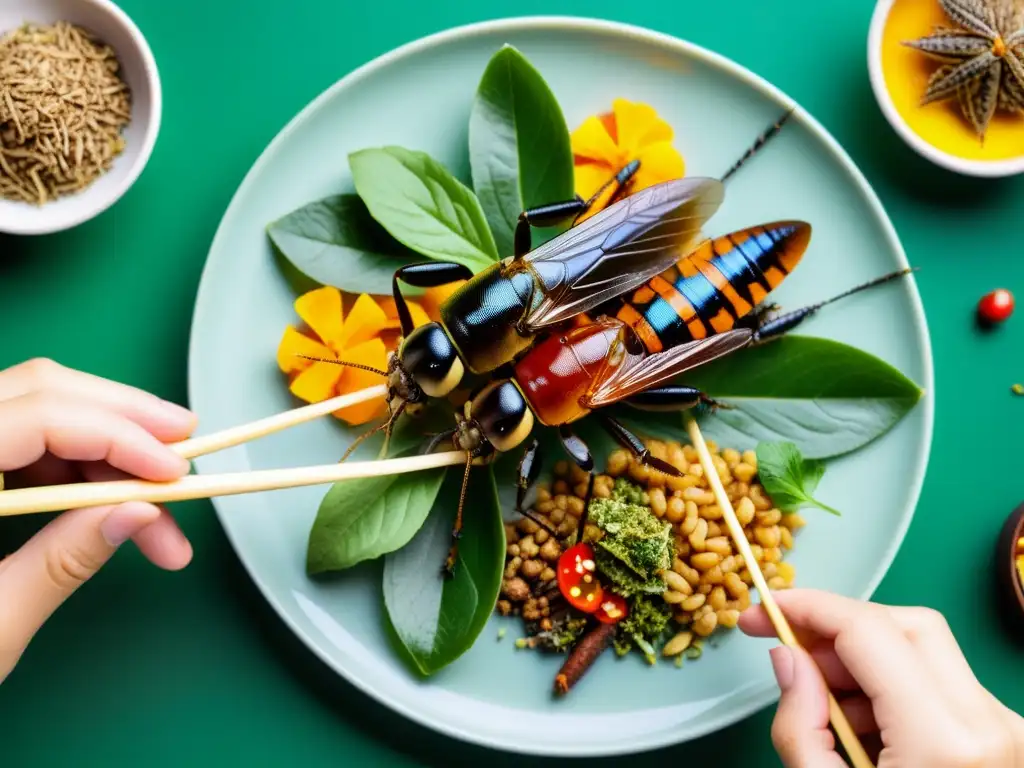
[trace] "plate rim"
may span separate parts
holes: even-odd
[[[781,89],[732,59],[685,39],[638,25],[592,17],[567,15],[530,15],[501,18],[455,26],[407,42],[367,61],[335,81],[296,113],[263,149],[234,192],[213,237],[200,277],[190,330],[187,393],[191,404],[197,379],[196,330],[208,300],[204,300],[212,254],[221,247],[229,224],[238,214],[241,198],[247,195],[271,157],[292,134],[338,92],[409,56],[465,38],[495,33],[561,29],[617,35],[686,56],[722,70],[793,113],[791,119],[799,120],[828,148],[871,208],[893,253],[904,269],[910,264],[895,227],[870,183],[842,146],[821,123]],[[459,741],[507,753],[543,757],[609,757],[641,753],[673,746],[711,735],[749,717],[779,699],[779,690],[770,684],[750,696],[736,710],[709,720],[702,731],[681,740],[674,729],[645,733],[634,741],[590,747],[584,744],[536,748],[511,738],[477,733],[460,723],[437,720],[429,710],[421,712],[374,689],[366,679],[336,663],[326,649],[298,627],[240,549],[230,526],[215,497],[211,501],[225,534],[244,569],[278,617],[300,641],[326,665],[362,693],[415,724]],[[868,601],[888,573],[904,541],[919,504],[933,441],[935,392],[933,351],[926,315],[916,281],[912,274],[908,282],[911,314],[922,345],[924,373],[918,407],[924,408],[923,439],[909,482],[912,493],[890,546],[881,555],[876,573],[859,597]],[[196,473],[200,473],[201,457],[195,461]]]

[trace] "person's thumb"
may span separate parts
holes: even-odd
[[[772,665],[781,690],[781,694],[771,732],[773,744],[786,768],[840,768],[846,765],[835,751],[835,740],[829,728],[828,692],[822,677],[810,656],[803,649],[780,646],[771,651]]]
[[[0,681],[11,670],[31,639],[42,625],[65,600],[100,569],[113,555],[120,545],[155,521],[161,513],[157,507],[143,502],[129,502],[117,506],[97,507],[70,511],[56,518],[38,532],[19,550],[0,562]]]

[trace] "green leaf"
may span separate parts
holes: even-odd
[[[559,104],[541,75],[517,49],[506,45],[493,56],[480,80],[469,123],[469,146],[473,185],[494,236],[499,254],[513,254],[513,236],[520,213],[527,208],[574,199],[574,167],[569,132]],[[539,243],[546,239],[544,230],[533,231],[534,242]]]
[[[307,551],[307,573],[311,575],[333,571],[340,571],[397,550],[409,543],[427,518],[446,474],[446,467],[419,472],[335,482],[322,501],[310,533]]]
[[[923,394],[918,386],[889,364],[860,349],[829,339],[792,335],[764,345],[749,347],[688,373],[678,381],[698,388],[729,407],[698,417],[704,436],[723,446],[741,450],[754,449],[760,441],[793,441],[806,458],[827,458],[854,451],[888,431],[911,410]],[[623,407],[618,411],[626,422],[652,437],[679,439],[685,434],[683,415],[654,414]]]
[[[308,204],[271,223],[267,228],[268,235],[278,254],[309,281],[317,285],[327,285],[353,293],[390,294],[393,273],[400,267],[417,259],[417,255],[393,238],[370,214],[362,200],[356,194],[340,194]]]
[[[383,581],[384,601],[390,626],[404,651],[403,656],[410,659],[421,674],[429,676],[456,660],[471,647],[489,619],[498,598],[504,569],[505,535],[493,472],[489,468],[472,471],[458,559],[454,576],[446,580],[441,572],[451,541],[451,533],[461,485],[461,473],[450,472],[429,519],[408,545],[386,556]]]
[[[372,215],[393,237],[409,248],[430,258],[461,263],[475,272],[488,266],[498,259],[495,243],[478,200],[472,191],[456,179],[438,162],[425,153],[391,146],[360,150],[349,155],[349,163],[357,191]]]
[[[785,512],[792,513],[802,506],[811,505],[839,516],[839,512],[833,508],[818,501],[811,496],[819,483],[825,471],[824,462],[814,459],[804,459],[796,445],[791,442],[760,442],[756,449],[758,464],[758,479],[776,507]]]

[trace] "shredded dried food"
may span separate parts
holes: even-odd
[[[4,198],[42,204],[86,188],[110,168],[125,146],[122,130],[131,120],[130,90],[119,74],[120,66],[113,48],[97,41],[88,31],[64,21],[51,26],[26,24],[0,38],[0,193]]]

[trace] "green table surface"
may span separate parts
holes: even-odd
[[[1024,398],[1011,395],[1010,384],[1024,380],[1024,316],[1021,312],[997,333],[981,334],[971,322],[976,299],[997,286],[1009,287],[1024,301],[1024,264],[1019,227],[1024,210],[1024,179],[988,181],[958,177],[925,163],[900,141],[882,117],[871,94],[866,65],[866,38],[873,5],[865,0],[819,3],[796,0],[625,4],[601,0],[589,4],[499,0],[485,3],[192,0],[122,0],[153,48],[164,84],[164,124],[150,164],[131,191],[106,214],[67,233],[35,239],[0,237],[0,366],[40,355],[186,403],[187,346],[194,299],[209,244],[232,194],[267,142],[311,99],[354,68],[401,44],[453,26],[502,16],[573,13],[633,23],[688,39],[734,59],[786,91],[837,137],[877,190],[918,273],[935,353],[937,413],[930,466],[913,526],[876,600],[930,606],[944,612],[981,682],[1009,706],[1024,712],[1024,652],[1000,623],[991,577],[993,543],[1003,519],[1024,497],[1020,453]],[[522,762],[455,742],[401,720],[339,679],[287,631],[250,583],[207,501],[176,505],[175,513],[195,546],[195,561],[181,573],[159,572],[128,546],[46,625],[0,691],[0,763],[11,766],[214,765],[443,765]],[[778,765],[769,737],[771,708],[731,728],[649,759],[692,760],[730,754],[727,765]],[[14,550],[42,520],[0,521],[0,554]]]

